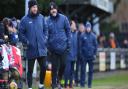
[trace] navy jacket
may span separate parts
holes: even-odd
[[[77,49],[78,47],[77,51],[79,52],[77,54],[78,60],[81,55],[81,35],[84,33],[78,32],[77,35],[77,47],[78,45]]]
[[[78,45],[77,41],[78,43],[77,38],[77,32],[71,32],[71,46],[68,56],[67,60],[68,59],[70,61],[75,61],[76,60],[78,51],[76,50],[78,50],[78,46],[76,45]]]
[[[35,17],[33,17],[29,14],[25,16],[24,16],[21,21],[19,28],[19,37],[22,42],[27,45],[28,48],[27,49],[26,55],[28,59],[31,59],[43,56],[47,56],[47,52],[46,43],[48,31],[47,33],[47,27],[46,22],[43,16],[40,14]]]
[[[91,33],[85,33],[81,35],[81,54],[84,59],[94,59],[95,54],[96,56],[97,48],[98,46],[96,37],[94,33],[90,32]]]
[[[71,38],[70,25],[67,17],[63,15],[58,13],[59,14],[55,17],[49,16],[47,20],[48,28],[48,37],[49,35],[48,40],[48,47],[49,51],[59,54],[63,54],[67,48],[70,48],[71,44],[70,40]]]

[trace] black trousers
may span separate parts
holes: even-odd
[[[40,84],[43,84],[44,82],[46,71],[46,61],[45,57],[39,57],[39,58],[33,59],[29,59],[28,62],[28,68],[27,77],[28,87],[31,88],[32,88],[32,79],[33,81],[32,77],[34,65],[36,59],[37,59],[38,62],[40,67]]]
[[[52,63],[52,87],[56,88],[55,87],[58,85],[56,84],[61,82],[59,81],[63,78],[65,67],[65,62],[66,58],[65,60],[66,56],[66,53],[62,54],[64,55],[60,55],[53,53],[50,55],[50,59]]]

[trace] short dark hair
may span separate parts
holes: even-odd
[[[13,26],[11,19],[10,19],[6,17],[5,17],[2,22],[3,22],[3,25],[6,26],[6,25]]]
[[[37,5],[38,5],[38,4],[36,0],[29,0],[28,5],[29,10],[32,6]]]

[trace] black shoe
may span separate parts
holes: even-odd
[[[53,84],[52,87],[52,89],[57,89],[57,85]]]
[[[91,89],[92,87],[93,86],[88,86],[88,89]]]
[[[52,87],[52,89],[57,89],[54,87]]]

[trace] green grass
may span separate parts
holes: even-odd
[[[109,87],[111,87],[110,89],[112,88],[112,89],[118,89],[119,88],[120,89],[121,87],[127,87],[123,89],[128,89],[128,86],[127,83],[128,83],[128,74],[116,74],[117,75],[107,76],[105,78],[96,79],[93,81],[93,87],[94,87],[94,89],[99,89],[99,88],[95,88],[95,87],[108,87],[107,89],[109,89]],[[80,88],[77,88],[80,89]],[[106,88],[103,88],[106,89]],[[113,88],[112,87],[113,87]],[[119,87],[120,87],[120,88]]]
[[[94,79],[93,84],[93,88],[91,89],[128,89],[128,83],[127,85],[128,81],[128,73],[116,73],[118,74],[114,74],[107,76],[103,77],[105,78],[102,78],[98,79],[100,78]],[[76,89],[81,89],[83,88],[77,87],[73,88]],[[33,89],[38,89],[36,88],[35,88]],[[48,88],[46,89],[51,89],[49,88]],[[85,88],[83,89],[88,89],[86,88]]]
[[[94,86],[99,85],[122,85],[128,83],[128,74],[116,74],[118,75],[106,76],[105,78],[95,79],[93,84]]]

